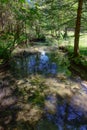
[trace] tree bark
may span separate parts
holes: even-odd
[[[77,14],[76,25],[75,29],[75,33],[74,46],[74,55],[77,56],[79,55],[79,36],[80,32],[81,20],[81,16],[82,10],[83,0],[78,0],[78,5]]]

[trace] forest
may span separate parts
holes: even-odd
[[[0,130],[87,130],[87,103],[86,105],[87,97],[87,0],[12,0],[0,0]]]

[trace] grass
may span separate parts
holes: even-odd
[[[81,33],[80,35],[79,42],[79,46],[80,54],[86,56],[87,56],[87,33]],[[73,52],[74,44],[74,33],[73,32],[69,32],[68,35],[69,36],[67,40],[65,41],[61,41],[65,44],[66,41],[66,45],[64,46],[67,46],[69,51],[72,52]]]
[[[73,52],[74,44],[74,31],[68,31],[68,38],[66,40],[62,39],[59,39],[53,40],[53,37],[52,37],[51,44],[57,44],[63,46],[68,47],[69,51],[72,52]],[[79,44],[80,51],[81,55],[87,56],[87,50],[86,52],[87,48],[87,33],[80,33]],[[47,37],[48,40],[51,39],[51,38]]]

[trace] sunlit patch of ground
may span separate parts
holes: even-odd
[[[17,121],[18,121],[22,120],[26,122],[26,121],[30,123],[28,124],[32,124],[32,125],[36,124],[37,121],[41,118],[42,114],[42,110],[37,106],[31,106],[30,108],[30,105],[28,109],[27,106],[28,108],[28,104],[25,104],[25,106],[22,111],[19,112],[17,116]]]
[[[87,81],[84,81],[80,83],[80,88],[78,92],[72,97],[71,104],[73,104],[74,107],[81,110],[82,112],[83,110],[84,116],[85,117],[87,118],[87,101],[86,103],[87,99]]]
[[[46,81],[46,83],[49,87],[49,89],[51,93],[55,93],[63,97],[63,98],[66,97],[72,97],[74,93],[75,92],[79,90],[80,88],[79,84],[78,84],[71,80],[67,79],[68,78],[62,75],[58,75],[58,77],[56,78],[48,78]]]
[[[30,54],[40,52],[44,50],[45,52],[49,52],[58,50],[58,46],[50,46],[52,47],[48,46],[40,46],[36,47],[38,46],[35,46],[27,48],[20,49],[22,48],[16,48],[13,52],[14,55],[17,55],[23,53],[21,52],[28,53],[32,53]]]
[[[71,102],[75,108],[79,109],[83,111],[85,117],[87,118],[87,102],[86,104],[87,98],[87,94],[83,93],[85,94],[75,94],[71,101]]]
[[[45,111],[49,112],[47,113],[55,114],[57,111],[57,98],[55,94],[51,94],[53,95],[48,95],[45,101]]]

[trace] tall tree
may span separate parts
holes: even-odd
[[[76,25],[75,30],[75,34],[74,47],[74,55],[77,56],[78,56],[79,52],[79,36],[80,32],[81,20],[81,16],[82,10],[83,0],[78,0],[78,5],[77,14]]]

